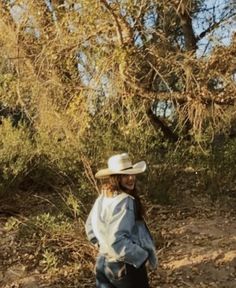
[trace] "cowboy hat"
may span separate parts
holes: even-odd
[[[95,175],[96,178],[103,178],[116,174],[125,174],[129,175],[134,174],[139,174],[145,171],[146,169],[146,165],[145,161],[142,161],[137,163],[133,165],[127,153],[124,153],[112,156],[108,159],[108,168],[102,169],[98,171]]]

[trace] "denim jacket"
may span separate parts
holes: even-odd
[[[99,253],[106,256],[107,259],[111,261],[122,261],[132,265],[138,269],[144,262],[148,260],[150,264],[154,269],[157,265],[157,259],[155,253],[155,247],[151,235],[145,222],[144,221],[136,220],[135,213],[135,199],[131,196],[123,192],[111,198],[101,195],[97,198],[87,219],[85,228],[88,239],[94,244],[99,243]]]

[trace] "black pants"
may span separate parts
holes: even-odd
[[[123,262],[110,262],[106,260],[104,256],[98,256],[96,264],[96,287],[99,288],[149,288],[147,273],[145,265],[143,265],[139,268],[136,268],[131,265],[127,264]]]

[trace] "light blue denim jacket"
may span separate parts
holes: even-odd
[[[144,221],[137,221],[135,218],[135,201],[133,197],[123,192],[111,198],[101,195],[97,198],[87,219],[85,228],[88,239],[94,244],[99,243],[99,253],[106,256],[107,259],[111,261],[122,261],[132,265],[138,269],[147,259],[154,269],[157,265],[157,260],[155,252],[155,247],[149,231]]]

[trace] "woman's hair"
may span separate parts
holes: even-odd
[[[101,194],[102,194],[107,197],[112,197],[122,192],[124,192],[134,197],[136,206],[136,216],[138,220],[139,220],[143,219],[144,213],[143,205],[142,205],[140,197],[139,197],[136,185],[135,186],[133,190],[130,190],[126,188],[121,185],[121,179],[122,175],[121,175],[115,174],[117,175],[110,175],[103,183],[101,187]]]
[[[116,194],[120,193],[121,189],[120,184],[120,179],[119,175],[110,175],[109,177],[104,180],[103,181],[101,188],[101,194],[102,194],[107,197],[112,197]]]

